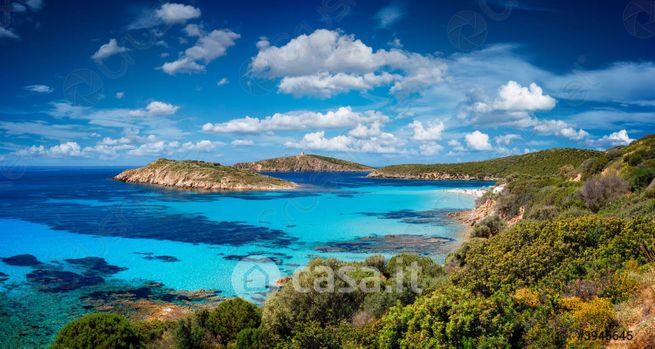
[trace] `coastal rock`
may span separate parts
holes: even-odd
[[[158,159],[142,168],[127,170],[117,175],[113,179],[129,183],[151,184],[187,190],[210,191],[260,191],[290,189],[299,187],[295,183],[231,167],[209,162],[186,160],[179,161],[166,159]]]
[[[397,173],[380,170],[374,170],[366,176],[372,178],[400,179],[419,180],[463,180],[467,181],[472,180],[480,180],[491,181],[498,180],[498,178],[487,176],[473,176],[468,174],[464,174],[440,172],[405,173]]]
[[[373,170],[372,168],[361,164],[334,158],[310,154],[302,153],[296,156],[282,157],[252,162],[238,163],[234,165],[235,168],[252,171],[261,172],[368,172]]]

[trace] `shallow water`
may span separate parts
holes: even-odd
[[[414,235],[444,238],[445,243],[435,249],[412,251],[427,254],[440,261],[458,244],[462,227],[446,217],[446,213],[471,208],[475,198],[465,195],[440,191],[444,189],[487,187],[491,182],[415,181],[368,179],[361,173],[276,173],[271,175],[303,184],[300,190],[262,193],[192,193],[113,181],[109,179],[123,169],[116,168],[32,168],[0,181],[0,258],[26,254],[36,257],[39,264],[28,266],[14,265],[13,259],[0,263],[0,315],[15,325],[37,319],[38,325],[23,326],[11,335],[19,339],[22,346],[34,345],[50,338],[66,321],[93,309],[83,302],[89,293],[122,285],[138,287],[149,281],[157,281],[170,290],[210,289],[223,296],[243,296],[259,303],[277,277],[289,274],[315,256],[360,260],[373,252],[388,255],[403,251],[387,245],[371,242],[361,245],[351,243],[370,236]],[[242,275],[266,261],[259,273]],[[74,261],[85,257],[99,257]]]

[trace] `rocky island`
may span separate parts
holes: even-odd
[[[131,183],[149,184],[169,187],[186,190],[213,191],[260,191],[290,189],[299,187],[295,183],[216,163],[190,160],[171,160],[162,158],[152,162],[142,168],[127,170],[114,177],[115,180]]]
[[[299,155],[286,157],[282,157],[252,162],[237,163],[233,166],[239,169],[260,172],[370,172],[374,168],[357,163],[330,157],[311,154],[300,153]]]

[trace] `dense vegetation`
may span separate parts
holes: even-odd
[[[200,312],[176,324],[132,322],[131,326],[112,320],[117,328],[110,330],[105,326],[87,331],[69,329],[86,327],[81,319],[68,326],[58,336],[57,343],[90,343],[88,336],[116,338],[118,333],[132,341],[132,329],[136,329],[140,341],[136,347],[216,348],[223,347],[246,348],[556,348],[569,347],[592,348],[614,344],[629,348],[655,348],[655,211],[655,137],[646,137],[626,147],[614,148],[604,152],[580,152],[574,167],[570,161],[557,168],[552,164],[527,165],[523,174],[507,167],[503,192],[486,194],[479,202],[493,202],[496,211],[472,228],[472,238],[449,256],[443,268],[427,257],[402,255],[386,260],[380,256],[372,256],[362,262],[343,262],[331,259],[316,259],[309,264],[298,280],[299,286],[322,285],[327,273],[322,267],[336,268],[351,267],[347,275],[359,285],[378,280],[383,285],[381,292],[364,292],[361,287],[350,293],[299,291],[290,282],[271,294],[261,310],[243,300],[229,300],[212,310]],[[413,292],[409,274],[397,274],[398,270],[411,265],[421,266],[418,276],[420,293]],[[336,280],[335,288],[347,286],[343,281]],[[536,170],[542,166],[550,171]]]
[[[303,154],[293,156],[273,158],[252,162],[238,163],[234,164],[235,168],[254,171],[273,172],[346,172],[371,171],[373,168],[357,163],[335,158],[311,154]]]
[[[417,176],[431,173],[470,176],[476,178],[493,178],[500,179],[513,174],[520,175],[536,175],[552,173],[556,173],[564,166],[576,167],[590,157],[599,156],[600,152],[590,150],[572,149],[551,149],[522,155],[511,156],[483,161],[448,164],[413,164],[388,166],[378,169],[377,172],[383,175],[398,176],[398,175]]]

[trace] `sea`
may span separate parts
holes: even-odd
[[[475,197],[449,190],[489,187],[494,183],[483,181],[422,181],[366,178],[366,173],[268,173],[275,177],[293,181],[301,185],[299,189],[271,192],[244,192],[202,193],[120,182],[110,179],[125,169],[116,167],[52,168],[30,167],[0,171],[0,333],[0,348],[47,347],[62,326],[86,313],[97,311],[125,311],[132,304],[143,300],[184,304],[237,296],[261,305],[277,280],[306,265],[313,258],[336,258],[346,260],[362,260],[375,253],[389,257],[399,253],[416,253],[432,257],[439,263],[462,242],[465,227],[449,217],[448,213],[472,209]],[[201,289],[204,299],[192,296]]]

